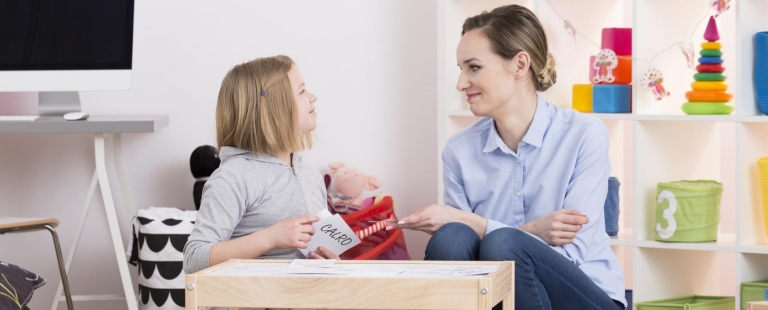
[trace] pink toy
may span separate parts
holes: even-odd
[[[686,59],[687,64],[690,69],[694,69],[695,65],[694,46],[692,41],[690,38],[683,42],[678,43],[678,46]]]
[[[618,65],[618,60],[616,54],[612,50],[608,49],[603,49],[594,59],[592,65],[592,69],[594,69],[594,75],[591,79],[593,83],[600,83],[605,82],[610,83],[614,81],[613,71]]]
[[[577,32],[576,30],[573,26],[568,20],[564,20],[564,28],[567,34],[573,38],[575,41],[576,39]]]
[[[643,87],[650,90],[654,93],[655,100],[659,101],[666,97],[670,95],[670,92],[665,89],[663,85],[663,77],[662,73],[658,70],[654,68],[651,68],[642,76],[641,81]]]
[[[716,23],[714,17],[710,16],[710,19],[707,25],[704,36],[704,39],[710,42],[715,42],[719,40],[719,34]]]
[[[602,49],[609,49],[615,52],[616,55],[623,56],[632,55],[632,28],[604,28],[602,31]]]
[[[340,162],[330,163],[331,173],[331,183],[328,189],[328,193],[332,198],[333,203],[337,203],[341,202],[354,205],[361,206],[363,201],[360,197],[363,189],[370,190],[378,189],[381,185],[377,177],[364,174],[361,170],[352,167],[348,167],[343,163]]]
[[[714,17],[717,17],[726,11],[730,8],[731,0],[711,0],[711,6],[714,11]]]
[[[617,56],[605,55],[610,53],[596,56],[590,56],[589,80],[595,84],[628,84],[632,83],[632,56]],[[603,50],[607,52],[611,50]],[[602,57],[602,61],[598,59]]]

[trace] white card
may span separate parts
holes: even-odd
[[[320,221],[313,224],[316,231],[308,243],[308,249],[298,249],[308,258],[311,251],[317,252],[317,248],[321,246],[330,250],[337,255],[340,255],[361,242],[342,218],[337,214],[330,216],[330,212],[325,209],[316,215],[322,219]]]
[[[323,209],[323,210],[316,214],[316,216],[317,216],[322,220],[326,218],[334,216],[332,215],[328,209]]]

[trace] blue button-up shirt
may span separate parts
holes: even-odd
[[[538,98],[536,110],[531,124],[515,153],[503,142],[496,129],[493,119],[485,118],[453,136],[448,142],[443,152],[445,197],[445,203],[456,208],[474,213],[488,219],[486,234],[501,227],[519,228],[524,224],[561,209],[571,209],[586,213],[590,221],[577,234],[574,243],[550,247],[575,264],[613,299],[626,304],[622,270],[610,246],[610,239],[606,233],[603,213],[611,167],[609,159],[609,137],[605,125],[598,119],[569,110],[565,110]]]

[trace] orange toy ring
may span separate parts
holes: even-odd
[[[690,91],[686,92],[685,96],[689,101],[696,102],[703,102],[701,101],[710,102],[726,102],[730,101],[733,97],[733,95],[724,91],[699,91],[693,90],[695,91]]]

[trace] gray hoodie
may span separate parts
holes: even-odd
[[[326,200],[326,191],[322,177],[318,171],[303,164],[298,153],[293,156],[293,168],[287,165],[279,158],[268,155],[256,155],[251,152],[232,147],[222,147],[219,154],[221,165],[210,177],[204,187],[201,203],[196,222],[184,249],[184,267],[187,274],[193,273],[209,267],[209,258],[212,247],[215,243],[241,237],[266,228],[284,219],[307,214],[315,214],[327,207]],[[292,259],[305,257],[296,249],[274,249],[257,258],[280,259]]]

